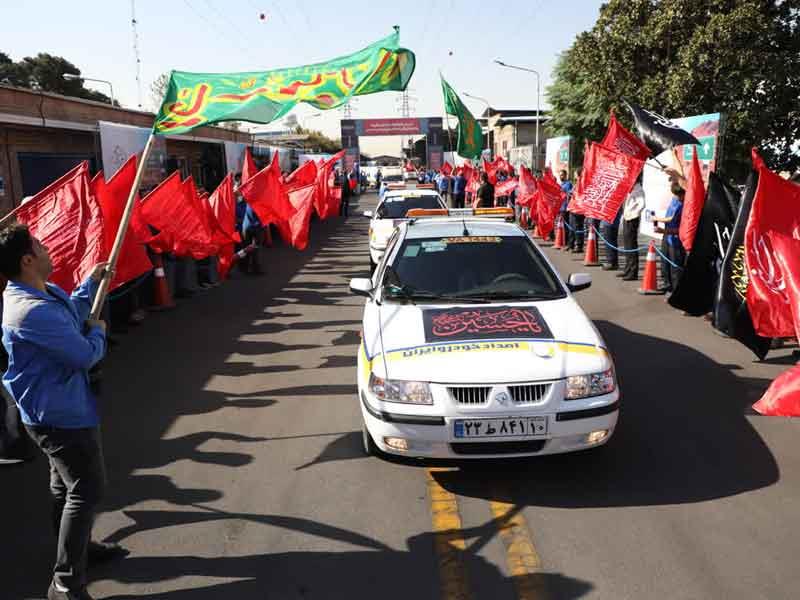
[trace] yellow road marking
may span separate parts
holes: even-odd
[[[428,493],[431,506],[432,525],[436,552],[438,557],[442,600],[469,600],[471,596],[469,589],[463,557],[466,550],[466,544],[463,536],[461,519],[456,496],[442,487],[433,476],[433,472],[449,469],[431,468],[426,471]]]
[[[540,575],[541,561],[529,532],[526,521],[519,507],[511,503],[492,500],[490,504],[492,513],[496,521],[500,535],[506,550],[506,559],[508,568],[514,582],[519,600],[541,600],[546,599],[547,595],[543,579]]]

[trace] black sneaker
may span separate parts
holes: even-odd
[[[89,595],[85,588],[81,590],[70,590],[62,591],[56,587],[55,582],[52,582],[48,590],[47,597],[48,600],[93,600],[92,596]]]

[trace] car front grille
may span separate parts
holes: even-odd
[[[481,405],[486,404],[491,387],[492,386],[483,386],[479,387],[452,387],[448,388],[451,395],[460,405]]]
[[[531,404],[541,402],[550,391],[551,383],[536,384],[509,385],[508,390],[515,404]]]
[[[540,440],[510,441],[508,442],[462,442],[450,444],[452,450],[455,454],[464,455],[503,454],[514,454],[533,453],[540,452],[548,440],[542,439]]]

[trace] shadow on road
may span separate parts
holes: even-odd
[[[436,536],[462,535],[469,543],[464,551],[456,551],[453,559],[460,567],[473,588],[489,591],[492,598],[513,598],[515,588],[538,590],[537,597],[569,600],[581,598],[593,589],[593,584],[557,573],[544,572],[508,578],[495,566],[480,556],[479,552],[496,533],[505,520],[516,513],[518,508],[502,519],[493,519],[480,526],[457,532],[423,533],[407,538],[405,549],[395,550],[367,536],[307,519],[264,514],[230,513],[196,505],[195,510],[182,512],[145,511],[124,511],[133,524],[117,532],[113,539],[121,540],[138,532],[224,520],[241,521],[285,529],[362,548],[356,551],[334,552],[294,552],[206,557],[196,556],[132,557],[97,573],[96,580],[107,579],[141,588],[150,584],[175,580],[182,577],[228,579],[238,580],[180,590],[159,592],[153,595],[114,595],[109,600],[156,597],[166,600],[216,600],[220,598],[254,599],[357,598],[439,598],[439,565],[434,557]]]
[[[292,309],[289,304],[334,305],[349,294],[319,280],[335,270],[352,277],[366,269],[365,228],[361,222],[334,220],[314,224],[309,248],[301,253],[280,244],[261,253],[266,276],[244,277],[238,273],[222,287],[200,293],[169,312],[151,314],[144,325],[119,338],[120,345],[105,360],[103,392],[99,402],[103,419],[103,434],[109,483],[102,510],[112,512],[152,499],[179,507],[222,499],[225,490],[180,486],[166,475],[136,472],[141,469],[158,469],[182,460],[234,469],[251,463],[253,459],[246,446],[264,440],[222,431],[205,431],[163,439],[178,416],[210,414],[223,409],[264,410],[277,403],[270,395],[284,397],[318,393],[351,393],[351,386],[308,386],[253,393],[219,392],[207,388],[213,376],[237,377],[303,369],[299,361],[286,359],[282,353],[327,348],[329,343],[289,344],[268,340],[256,342],[241,337],[295,330],[312,331],[329,327],[331,323],[301,320],[306,312]],[[1,598],[41,597],[48,586],[56,542],[49,526],[48,464],[42,457],[20,469],[4,470],[0,498],[0,529],[6,542],[0,544],[0,565],[14,577],[4,578]],[[228,442],[225,452],[206,451],[199,448],[208,441]],[[250,362],[245,357],[275,355],[268,367]],[[162,574],[180,564],[180,559],[162,561]],[[333,321],[339,333],[357,321]],[[310,282],[294,281],[297,275],[311,276]],[[342,357],[333,353],[331,361],[342,361]],[[340,259],[349,254],[354,262]],[[187,597],[199,597],[187,591]]]
[[[609,322],[596,322],[614,356],[623,397],[620,421],[614,436],[607,446],[585,452],[528,459],[461,464],[461,470],[435,472],[434,476],[445,489],[464,496],[489,497],[489,490],[501,490],[504,496],[497,499],[529,506],[547,506],[571,508],[658,505],[699,502],[733,495],[769,486],[779,480],[779,469],[771,451],[744,416],[750,406],[769,382],[736,377],[728,367],[687,346],[665,339],[639,334]]]

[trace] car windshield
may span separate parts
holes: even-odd
[[[396,219],[405,218],[408,211],[414,209],[439,209],[443,207],[437,195],[422,195],[420,196],[389,196],[382,202],[378,209],[377,214],[379,218]]]
[[[400,174],[387,174],[382,177],[382,181],[387,182],[402,182],[402,175]]]
[[[528,299],[545,300],[565,297],[565,293],[556,276],[530,241],[523,236],[459,236],[411,239],[405,240],[384,277],[384,289],[387,297],[413,300],[414,298],[482,301]]]

